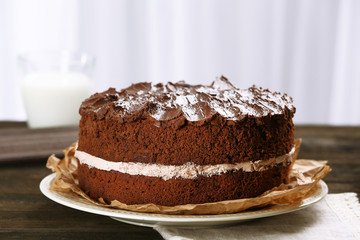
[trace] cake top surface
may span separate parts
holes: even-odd
[[[80,115],[90,115],[94,118],[100,120],[106,117],[114,118],[123,122],[131,121],[149,116],[158,122],[172,120],[182,118],[190,122],[202,122],[211,119],[215,116],[222,116],[225,120],[239,121],[247,117],[261,117],[269,115],[275,115],[284,114],[284,111],[289,111],[293,114],[295,111],[292,98],[286,94],[282,94],[278,92],[272,92],[267,89],[259,88],[253,86],[247,89],[237,89],[227,78],[223,77],[217,78],[210,86],[200,85],[189,85],[182,81],[175,83],[169,82],[165,84],[161,83],[155,84],[145,82],[134,84],[120,91],[111,88],[104,92],[94,94],[83,102],[80,108]]]

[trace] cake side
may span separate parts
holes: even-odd
[[[159,177],[149,177],[138,175],[131,175],[122,173],[115,171],[105,171],[94,168],[90,168],[85,164],[81,164],[78,169],[80,186],[88,196],[94,199],[102,198],[109,204],[113,199],[126,204],[141,204],[152,203],[165,206],[172,206],[186,204],[195,204],[245,198],[255,197],[283,183],[286,183],[290,165],[286,166],[280,165],[269,169],[265,171],[258,171],[250,172],[238,171],[230,173],[208,177],[201,176],[195,179],[191,179],[173,178],[169,180],[164,180]]]
[[[198,164],[233,163],[245,161],[252,161],[280,156],[289,153],[294,143],[294,127],[290,112],[284,115],[266,116],[259,119],[249,118],[232,125],[220,124],[188,125],[178,129],[158,127],[149,119],[140,120],[123,124],[113,121],[101,120],[96,122],[87,116],[83,116],[80,122],[79,143],[78,149],[98,157],[111,161],[153,163],[179,165],[189,162]]]

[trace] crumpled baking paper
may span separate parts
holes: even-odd
[[[309,160],[305,159],[295,160],[299,152],[301,140],[296,140],[296,150],[293,156],[292,170],[290,172],[290,180],[288,184],[283,184],[268,191],[255,198],[242,199],[200,204],[191,204],[172,206],[162,206],[154,204],[148,204],[128,205],[115,200],[108,204],[101,198],[96,200],[92,199],[83,192],[78,185],[78,177],[77,172],[78,160],[74,155],[76,146],[76,142],[64,150],[64,159],[57,158],[54,154],[49,157],[46,166],[54,172],[56,172],[56,176],[51,183],[50,189],[55,191],[66,192],[72,192],[81,196],[96,205],[100,206],[132,211],[148,213],[171,214],[196,215],[213,214],[222,214],[235,213],[250,209],[264,207],[269,205],[286,204],[293,204],[300,203],[302,199],[309,197],[317,188],[318,181],[327,175],[331,170],[326,161]]]

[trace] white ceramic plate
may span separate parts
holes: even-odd
[[[328,191],[328,187],[324,181],[320,180],[318,189],[309,197],[296,204],[288,205],[276,205],[252,211],[247,211],[231,214],[209,215],[167,215],[163,214],[141,213],[123,210],[113,209],[94,205],[83,198],[74,193],[66,193],[49,190],[51,180],[55,177],[55,172],[42,180],[40,184],[40,189],[43,194],[50,199],[60,204],[79,210],[91,213],[107,216],[119,221],[131,224],[142,226],[151,227],[159,224],[168,226],[185,227],[209,227],[233,224],[245,221],[287,213],[299,210],[307,207],[319,201],[327,195]]]

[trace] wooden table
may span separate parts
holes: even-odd
[[[51,172],[45,166],[47,158],[52,152],[61,155],[61,150],[77,139],[77,128],[71,128],[32,130],[27,129],[25,123],[12,123],[0,122],[0,239],[143,239],[162,239],[160,235],[151,228],[139,227],[115,221],[107,217],[87,213],[68,208],[54,202],[43,196],[39,190],[39,182]],[[352,192],[360,193],[360,127],[297,126],[296,136],[303,138],[303,143],[299,158],[329,160],[329,164],[333,170],[325,179],[331,193]]]

